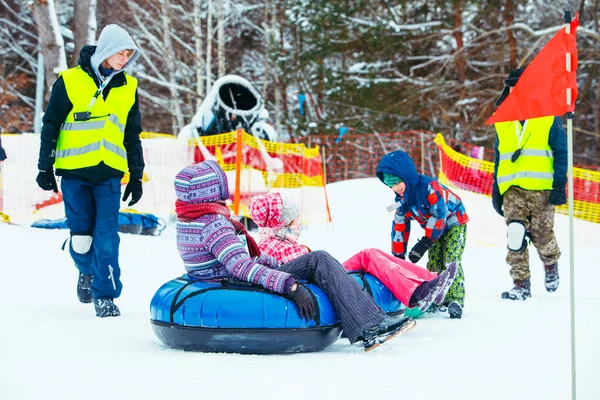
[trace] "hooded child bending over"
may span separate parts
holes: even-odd
[[[391,235],[392,239],[392,255],[405,260],[410,232],[410,222],[414,219],[424,228],[425,234],[409,253],[410,262],[417,263],[425,253],[429,250],[427,269],[434,272],[442,272],[453,262],[457,264],[456,278],[442,304],[448,311],[451,318],[461,318],[464,305],[464,275],[461,262],[466,240],[466,224],[468,220],[464,205],[459,197],[435,179],[417,173],[414,163],[408,154],[402,151],[395,151],[384,156],[379,163],[376,174],[379,179],[395,192],[395,204],[391,207],[395,212]]]

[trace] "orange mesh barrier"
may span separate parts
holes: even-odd
[[[439,181],[446,185],[484,194],[491,195],[492,190],[494,166],[493,162],[471,158],[457,152],[448,145],[441,134],[436,134],[435,141],[439,149],[440,164]],[[600,172],[593,171],[580,168],[573,168],[573,178],[574,216],[591,222],[600,223]],[[568,205],[557,206],[557,213],[568,214]]]

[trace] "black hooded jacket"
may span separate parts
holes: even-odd
[[[77,112],[86,110],[73,110],[73,106],[67,95],[65,84],[63,78],[59,77],[54,84],[48,104],[44,115],[41,136],[41,144],[38,162],[38,169],[47,171],[53,169],[57,142],[61,126],[65,121],[71,111]],[[124,133],[124,144],[127,154],[129,171],[132,179],[142,179],[144,165],[142,146],[139,136],[142,130],[137,90],[135,96],[135,101],[129,112]],[[74,170],[56,169],[56,175],[75,178],[93,182],[99,182],[111,178],[124,176],[123,172],[115,169],[102,162],[98,165]],[[94,81],[99,88],[99,80],[92,69],[90,59],[96,48],[95,46],[84,46],[81,50],[78,63],[81,67]],[[103,91],[103,97],[106,101],[112,88],[127,85],[126,73],[122,72],[114,76]]]

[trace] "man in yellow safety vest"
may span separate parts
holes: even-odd
[[[502,293],[502,298],[513,300],[524,300],[531,296],[529,258],[527,246],[529,239],[536,248],[545,270],[545,286],[548,292],[554,292],[559,286],[558,261],[561,253],[553,231],[555,206],[566,203],[567,141],[562,122],[559,117],[549,116],[520,121],[513,121],[496,123],[497,143],[495,150],[495,163],[492,201],[495,210],[504,217],[507,225],[508,253],[506,260],[511,267],[510,272],[514,285],[512,289]],[[505,83],[505,88],[496,104],[499,106],[516,84],[523,70],[518,69],[511,72]]]
[[[137,91],[137,80],[125,72],[139,57],[140,50],[126,31],[116,25],[108,25],[102,30],[96,46],[84,46],[81,51],[77,67],[62,72],[54,84],[43,120],[38,166],[39,172],[36,180],[41,189],[59,192],[53,170],[62,177],[61,186],[68,226],[71,232],[70,253],[79,271],[77,294],[82,303],[93,303],[98,317],[119,316],[120,312],[113,300],[120,295],[122,287],[120,279],[118,221],[120,202],[121,179],[128,170],[130,177],[123,198],[123,202],[131,195],[130,207],[142,197],[143,153],[139,136],[142,130]]]

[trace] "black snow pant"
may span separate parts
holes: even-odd
[[[332,303],[337,314],[341,321],[344,332],[351,344],[355,342],[362,334],[366,330],[378,324],[385,318],[386,314],[347,272],[338,261],[325,251],[314,251],[278,267],[278,270],[290,273],[297,279],[306,280],[317,285],[325,292]]]

